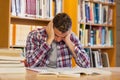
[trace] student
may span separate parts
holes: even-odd
[[[34,30],[31,32],[29,34],[27,38],[26,47],[26,60],[29,68],[30,67],[63,67],[72,67],[72,63],[71,59],[73,56],[75,60],[77,65],[85,68],[90,67],[90,60],[88,56],[82,47],[80,42],[79,40],[72,31],[72,22],[70,17],[65,13],[58,13],[51,22],[49,22],[47,26],[41,29]]]

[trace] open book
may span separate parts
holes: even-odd
[[[98,74],[109,75],[112,73],[110,71],[102,70],[103,69],[91,68],[82,68],[78,67],[70,68],[67,67],[63,68],[52,68],[44,67],[40,68],[42,67],[39,67],[35,68],[28,68],[28,69],[39,72],[40,75],[54,75],[61,76],[74,77],[80,77],[81,74],[91,75],[92,74]]]
[[[27,69],[35,71],[39,73],[39,75],[55,75],[61,77],[80,77],[80,74],[76,74],[68,73],[70,74],[62,72],[63,70],[64,72],[64,69],[66,70],[71,68],[54,68],[42,67],[37,67],[35,68],[29,68]]]

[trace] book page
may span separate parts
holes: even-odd
[[[39,75],[54,75],[58,77],[80,77],[80,74],[74,74],[68,73],[70,74],[66,73],[62,73],[62,71],[69,69],[71,68],[55,68],[41,67],[37,67],[35,68],[27,68],[27,69],[35,71],[39,73]]]
[[[56,71],[49,71],[47,67],[37,67],[33,68],[26,68],[28,69],[36,72],[40,72],[38,73],[41,74],[52,75],[56,75],[60,74]]]
[[[113,73],[108,70],[102,70],[102,68],[81,68],[78,66],[77,66],[72,69],[74,70],[70,72],[74,73],[78,73],[89,74],[98,74],[109,75]]]
[[[80,74],[73,74],[73,73],[69,73],[68,72],[67,73],[66,72],[64,73],[64,70],[67,71],[67,70],[70,71],[72,69],[67,67],[66,68],[49,68],[49,67],[36,67],[36,68],[26,68],[30,70],[32,70],[38,72],[39,73],[39,75],[56,75],[57,77],[80,77]],[[69,70],[68,69],[69,69]]]
[[[58,72],[58,74],[59,72],[58,77],[80,77],[80,73],[73,73],[73,68],[67,67],[63,67],[65,68],[48,68],[48,71],[54,72]]]

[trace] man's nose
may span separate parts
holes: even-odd
[[[57,37],[57,42],[59,42],[63,39],[61,37]]]

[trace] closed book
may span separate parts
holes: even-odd
[[[4,48],[6,49],[0,49],[0,56],[12,56],[16,57],[21,56],[19,55],[23,52],[22,51],[21,49],[10,49]]]
[[[24,67],[25,68],[21,67],[17,68],[19,67],[15,68],[17,67],[11,68],[6,68],[2,67],[4,68],[0,68],[0,73],[3,73],[1,74],[6,73],[11,73],[9,74],[16,73],[14,74],[19,73],[26,73],[26,68]]]
[[[12,64],[13,63],[9,64],[0,64],[0,68],[10,68],[11,66],[11,68],[24,67],[24,63]]]

